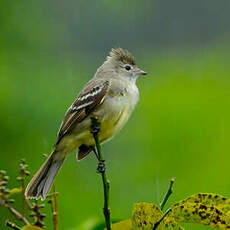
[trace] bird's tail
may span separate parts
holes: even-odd
[[[41,167],[33,177],[29,184],[28,185],[25,191],[25,194],[26,198],[31,198],[38,199],[41,197],[42,201],[43,200],[45,199],[52,185],[57,174],[65,159],[65,155],[61,154],[55,150],[54,150],[47,159]]]

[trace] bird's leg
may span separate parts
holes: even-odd
[[[93,150],[98,160],[98,164],[97,171],[98,173],[102,173],[106,171],[105,159],[104,161],[98,152],[98,150],[95,146]],[[91,128],[91,132],[93,135],[95,140],[98,139],[99,139],[98,135],[100,131],[100,124],[96,118],[91,118],[92,124]]]
[[[93,151],[94,153],[98,161],[99,161],[99,157],[95,146],[93,149]]]

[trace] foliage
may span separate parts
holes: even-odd
[[[153,203],[147,203],[141,202],[134,205],[132,217],[131,219],[120,222],[113,225],[113,229],[117,229],[136,230],[153,230],[157,229],[161,230],[168,229],[180,230],[184,228],[179,225],[182,223],[193,223],[205,225],[213,228],[220,229],[230,229],[230,199],[217,194],[209,193],[199,193],[191,196],[186,199],[179,202],[173,205],[164,213],[162,211],[163,208],[169,197],[172,193],[172,187],[174,180],[171,180],[169,189],[165,196],[163,201],[160,206]]]
[[[41,212],[44,207],[46,203],[40,203],[37,201],[31,202],[25,198],[24,192],[25,190],[25,178],[31,174],[27,169],[28,165],[26,163],[24,159],[23,159],[20,164],[19,177],[18,175],[17,179],[20,183],[21,187],[18,188],[16,187],[9,189],[8,186],[9,177],[6,175],[6,171],[0,170],[0,205],[9,210],[13,215],[13,216],[24,224],[22,228],[18,226],[14,223],[6,219],[6,226],[13,229],[32,230],[37,230],[42,229],[46,226],[43,221],[46,216],[47,215]],[[53,185],[53,193],[49,194],[48,203],[50,203],[53,216],[53,222],[54,230],[57,230],[57,202],[56,197],[57,193],[56,192],[55,185]],[[16,210],[13,206],[14,201],[15,200],[11,198],[17,194],[21,194],[22,200],[21,211]],[[30,212],[29,216],[27,215],[28,211]]]
[[[177,183],[177,188],[179,192],[172,197],[174,202],[198,191],[210,191],[215,193],[230,194],[229,172],[230,126],[230,68],[229,61],[230,57],[229,46],[214,45],[205,49],[173,52],[164,54],[156,51],[145,58],[138,57],[137,63],[149,72],[148,76],[137,81],[140,92],[140,100],[126,127],[111,141],[103,146],[104,156],[109,169],[109,175],[113,182],[111,190],[111,202],[113,216],[122,219],[129,217],[134,203],[138,201],[154,201],[158,203],[167,183],[167,179],[173,175],[178,178]],[[48,153],[56,139],[55,135],[66,110],[72,102],[83,85],[92,75],[95,69],[102,61],[102,58],[95,63],[88,63],[83,64],[77,60],[69,59],[62,60],[38,55],[34,56],[21,50],[17,52],[6,52],[1,55],[0,99],[1,103],[0,122],[1,130],[0,143],[1,141],[0,168],[5,168],[11,178],[15,178],[16,170],[19,160],[25,157],[30,163],[30,170],[33,174],[42,163],[41,153]],[[96,161],[93,153],[82,162],[76,163],[75,154],[69,155],[56,181],[60,193],[59,202],[62,217],[59,224],[61,229],[70,229],[90,218],[97,217],[103,219],[103,215],[98,216],[98,211],[103,205],[99,198],[101,197],[101,189],[96,189],[100,178],[95,178]],[[9,218],[11,214],[0,208],[0,217],[4,220]],[[16,206],[20,204],[21,197],[15,194]],[[52,225],[52,219],[47,216],[46,223]],[[48,214],[50,206],[46,206],[43,210]],[[0,221],[0,229],[4,229],[4,221]],[[93,191],[93,195],[89,195],[88,191]],[[75,207],[81,211],[76,213]]]
[[[15,178],[16,168],[20,159],[25,157],[30,163],[30,170],[33,174],[42,163],[41,154],[50,152],[56,139],[56,133],[66,111],[84,84],[91,78],[111,47],[120,46],[128,49],[135,55],[138,65],[149,73],[147,77],[137,81],[140,92],[140,100],[126,127],[111,141],[103,146],[105,153],[105,159],[109,168],[109,175],[112,180],[111,195],[112,214],[120,219],[129,218],[133,203],[139,201],[154,201],[158,203],[167,183],[167,179],[173,175],[177,177],[177,193],[172,198],[174,202],[198,191],[211,191],[215,193],[230,194],[229,172],[230,153],[230,77],[229,21],[230,0],[216,1],[178,1],[166,0],[90,1],[81,0],[77,1],[16,1],[2,0],[0,10],[0,125],[1,129],[0,142],[0,168],[5,168],[10,178]],[[76,163],[74,153],[69,155],[56,182],[60,193],[59,200],[61,220],[59,224],[61,229],[72,229],[80,223],[96,217],[103,221],[103,215],[98,215],[98,211],[103,205],[101,201],[101,188],[96,189],[100,178],[95,178],[96,161],[92,155],[80,163]],[[0,229],[5,229],[3,220],[10,219],[11,214],[0,207]],[[21,197],[15,193],[15,208],[21,209]],[[47,216],[45,220],[51,227],[52,219]],[[49,213],[50,206],[46,205],[42,211]]]
[[[171,206],[167,214],[163,219],[157,229],[161,230],[166,229],[176,229],[174,230],[184,229],[178,224],[185,223],[193,223],[205,225],[214,228],[223,230],[230,229],[230,199],[217,194],[209,193],[198,193],[187,198]],[[153,203],[147,203],[141,202],[134,205],[132,217],[131,219],[120,222],[113,225],[113,230],[150,230],[154,229],[154,226],[164,215],[159,206]]]
[[[27,226],[23,226],[21,230],[42,230],[42,228],[36,226],[30,225],[25,225]]]
[[[164,213],[163,210],[166,203],[172,193],[172,187],[175,179],[172,179],[168,190],[163,200],[160,205],[144,202],[135,203],[134,205],[131,219],[124,220],[113,224],[112,227],[113,230],[162,230],[166,229],[177,230],[183,230],[182,223],[194,223],[203,225],[222,230],[230,229],[230,199],[220,195],[212,193],[199,193],[191,196],[173,205]],[[19,171],[20,177],[16,178],[21,182],[21,187],[17,188],[9,189],[8,184],[9,178],[3,170],[0,171],[0,205],[7,209],[19,220],[25,224],[21,227],[10,221],[6,220],[6,226],[18,230],[42,230],[45,226],[43,220],[46,215],[40,211],[44,207],[44,203],[40,205],[37,201],[32,203],[24,198],[24,180],[29,174],[25,160],[22,160]],[[48,203],[50,203],[53,217],[53,223],[54,230],[58,230],[57,213],[57,196],[56,189],[54,186],[51,193],[48,197]],[[22,207],[20,212],[13,207],[14,200],[11,198],[17,194],[21,194],[22,198]],[[93,219],[82,225],[80,229],[102,229],[103,227],[94,228],[98,222]],[[25,207],[30,211],[30,215],[26,216]],[[31,219],[33,220],[33,224],[31,223]]]

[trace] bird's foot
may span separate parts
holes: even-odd
[[[97,126],[95,126],[91,128],[91,132],[93,135],[97,135],[99,133],[100,129],[99,125]]]
[[[97,172],[100,173],[104,173],[106,171],[106,167],[105,160],[99,160],[98,167],[97,168]]]

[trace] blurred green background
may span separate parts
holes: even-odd
[[[49,153],[56,139],[56,134],[65,112],[81,88],[93,75],[112,47],[122,47],[128,49],[135,55],[138,65],[149,73],[147,77],[139,79],[140,101],[132,117],[124,129],[110,142],[102,146],[107,163],[108,173],[111,183],[111,206],[113,219],[124,219],[130,217],[133,203],[140,201],[160,202],[172,176],[176,177],[175,189],[168,205],[197,192],[214,192],[230,197],[229,165],[230,161],[230,44],[230,4],[228,0],[217,1],[213,0],[191,1],[174,0],[114,1],[103,0],[97,1],[52,0],[48,1],[2,0],[0,4],[0,137],[0,169],[5,169],[11,178],[10,185],[16,185],[16,176],[20,159],[26,158],[31,172],[35,172],[43,162],[42,153]],[[70,154],[57,178],[57,188],[59,192],[59,219],[60,229],[77,230],[79,225],[103,221],[102,209],[103,203],[101,178],[96,173],[97,162],[93,154],[78,164],[75,159],[75,154]],[[5,229],[4,222],[11,215],[0,206],[0,229]],[[186,225],[187,229],[209,229],[201,226]],[[52,221],[49,216],[47,226]]]

